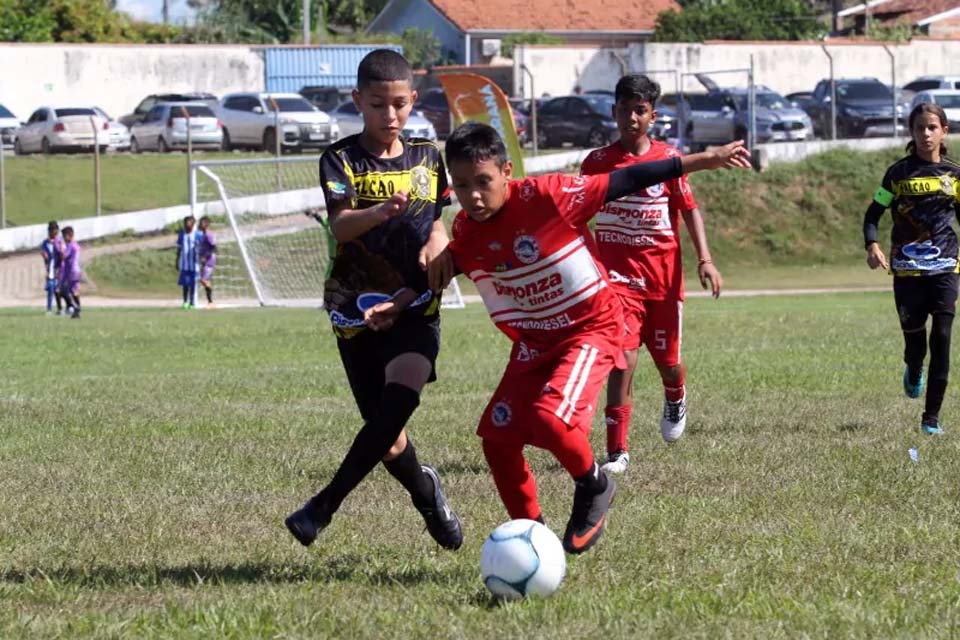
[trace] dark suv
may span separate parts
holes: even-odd
[[[893,122],[894,115],[893,94],[889,87],[875,78],[860,78],[835,80],[837,129],[837,137],[856,138],[872,136],[894,135]],[[828,138],[831,133],[831,87],[829,79],[824,79],[817,84],[812,97],[806,108],[813,122],[817,135]],[[906,120],[906,111],[898,102],[896,113],[898,130],[902,130]]]
[[[152,94],[143,99],[137,106],[132,113],[121,116],[119,120],[122,124],[129,128],[138,123],[142,123],[146,117],[156,105],[173,102],[203,102],[212,107],[217,104],[217,98],[214,94],[199,92]]]
[[[538,147],[559,146],[567,142],[583,148],[595,148],[604,146],[620,138],[613,114],[614,99],[610,96],[599,94],[588,94],[558,97],[553,98],[538,108]]]

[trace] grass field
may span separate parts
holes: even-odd
[[[0,637],[341,638],[777,637],[954,637],[959,621],[957,393],[949,391],[943,416],[948,435],[924,440],[916,429],[921,407],[900,390],[900,339],[889,294],[688,301],[684,342],[691,402],[688,432],[670,448],[659,440],[660,387],[645,359],[636,386],[632,468],[622,480],[608,531],[594,551],[569,561],[567,579],[554,598],[499,606],[487,596],[478,575],[479,549],[487,532],[506,518],[484,464],[473,426],[504,364],[507,347],[477,305],[445,315],[439,382],[429,387],[411,428],[422,457],[438,467],[465,527],[466,543],[458,553],[443,552],[433,544],[400,487],[380,468],[353,494],[314,548],[303,550],[282,527],[282,518],[329,477],[359,425],[326,322],[317,312],[270,310],[203,312],[89,310],[80,322],[46,319],[27,311],[2,312],[0,340],[8,373],[0,382]],[[572,484],[547,456],[531,454],[549,526],[561,531],[569,513]],[[600,453],[604,436],[597,420],[592,440]],[[919,464],[910,462],[908,448],[919,448]]]

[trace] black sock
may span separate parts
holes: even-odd
[[[388,472],[401,483],[410,495],[414,504],[418,509],[428,507],[433,504],[433,494],[434,488],[432,479],[424,473],[418,460],[413,442],[408,438],[406,447],[400,455],[389,461],[385,460],[384,465]]]
[[[932,318],[930,336],[930,355],[929,378],[926,394],[923,418],[937,420],[948,383],[950,350],[953,318],[953,313],[935,313]]]
[[[213,304],[212,290],[213,292],[212,287],[211,287],[204,285],[204,287],[207,299],[209,304]]]
[[[331,514],[337,510],[345,498],[374,467],[383,459],[397,439],[419,403],[419,393],[401,384],[389,383],[384,388],[378,414],[362,427],[330,483],[316,496],[316,500]]]
[[[590,471],[582,476],[574,479],[577,484],[590,490],[591,493],[598,494],[606,490],[608,482],[606,474],[599,469],[598,465],[594,462]]]
[[[63,302],[61,294],[57,293],[55,293],[55,298],[57,309],[58,312],[63,310],[62,309]]]
[[[183,301],[185,304],[188,303],[189,299],[189,287],[187,286],[182,286]]]

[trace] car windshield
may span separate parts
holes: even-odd
[[[9,118],[15,118],[14,114],[10,112],[7,108],[2,105],[0,105],[0,117]]]
[[[946,109],[955,109],[960,108],[960,95],[937,95],[933,97],[937,104]]]
[[[838,98],[853,99],[891,99],[892,95],[889,89],[883,84],[870,82],[857,83],[839,84],[836,87],[836,94]]]
[[[56,117],[85,116],[91,116],[98,115],[93,109],[87,108],[65,108],[55,110]]]
[[[359,114],[356,106],[351,100],[340,105],[337,109],[337,113],[346,114]]]
[[[608,115],[612,112],[612,108],[614,104],[614,99],[609,96],[600,94],[602,95],[584,95],[580,97],[586,102],[587,102],[591,109],[597,113],[603,115]]]
[[[280,112],[310,112],[315,110],[313,106],[306,100],[302,98],[274,98],[273,101],[275,101]],[[267,107],[270,111],[274,111],[271,100],[266,100]]]
[[[215,117],[214,112],[209,107],[201,105],[173,105],[171,108],[171,117],[183,117],[182,109],[186,109],[186,110],[190,117]]]
[[[781,110],[789,107],[789,103],[785,98],[774,92],[757,92],[755,95],[755,102],[757,107],[773,110]],[[739,109],[744,110],[747,108],[748,95],[744,94],[735,96],[736,102]]]

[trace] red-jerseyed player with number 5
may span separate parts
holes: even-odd
[[[686,423],[685,367],[680,354],[684,289],[678,229],[681,214],[698,255],[698,275],[704,288],[710,282],[714,298],[720,295],[723,280],[712,262],[702,219],[685,175],[651,186],[604,205],[597,215],[595,234],[598,257],[608,271],[614,289],[620,297],[628,330],[624,345],[627,369],[613,371],[609,377],[605,415],[607,430],[607,462],[602,469],[612,473],[624,472],[628,464],[627,437],[632,407],[632,384],[641,345],[645,345],[659,371],[664,389],[664,404],[661,428],[663,440],[673,443],[682,436]],[[648,130],[657,115],[654,108],[660,94],[660,86],[642,74],[623,76],[616,85],[613,112],[620,134],[619,141],[591,153],[582,164],[581,173],[585,175],[607,173],[622,167],[679,156],[680,152],[673,146],[648,138]]]
[[[491,126],[470,122],[456,129],[446,143],[446,155],[453,187],[464,210],[456,216],[449,250],[429,266],[446,272],[449,259],[476,284],[493,322],[514,342],[507,368],[480,420],[478,431],[496,486],[511,518],[543,519],[532,474],[522,452],[526,444],[549,450],[576,481],[572,511],[562,543],[569,553],[585,552],[601,536],[616,485],[595,463],[588,436],[599,392],[612,368],[623,367],[623,315],[619,299],[609,285],[607,274],[590,250],[583,226],[607,202],[691,171],[729,166],[750,166],[741,141],[710,152],[628,167],[606,175],[587,176],[551,175],[511,181],[512,167],[500,136]]]

